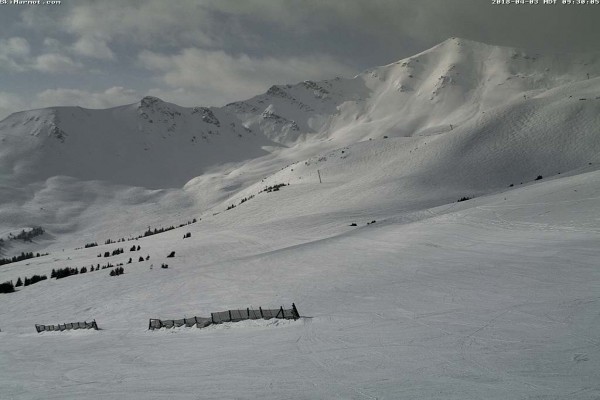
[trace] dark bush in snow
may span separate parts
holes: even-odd
[[[175,257],[175,251],[172,251],[167,257],[167,258],[171,258]]]
[[[536,181],[539,180],[543,179],[542,175],[538,175],[536,179],[535,178]]]
[[[118,276],[124,274],[124,271],[123,267],[119,267],[112,270],[111,269],[110,276]]]
[[[79,272],[77,268],[71,268],[67,267],[65,268],[60,268],[55,271],[54,276],[57,279],[61,279],[69,276],[78,274]]]
[[[36,283],[40,281],[48,279],[46,275],[34,275],[30,278],[28,278],[26,277],[23,284],[24,286],[28,286]]]
[[[12,281],[8,281],[1,284],[0,285],[0,293],[11,293],[15,291],[14,288]]]

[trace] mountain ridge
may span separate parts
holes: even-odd
[[[567,58],[543,55],[453,38],[416,55],[384,66],[367,69],[353,78],[306,81],[293,85],[274,85],[263,94],[220,107],[183,107],[149,96],[131,104],[96,111],[79,107],[58,107],[15,113],[0,123],[0,168],[3,173],[0,195],[6,231],[34,225],[55,226],[57,232],[77,231],[88,213],[96,214],[100,202],[112,199],[131,214],[131,228],[123,228],[125,234],[182,212],[171,206],[184,204],[188,212],[217,212],[249,195],[256,195],[262,185],[285,183],[307,184],[317,182],[317,168],[325,180],[338,183],[331,195],[356,197],[356,208],[365,207],[369,191],[387,188],[390,198],[402,204],[409,196],[429,196],[428,187],[440,187],[435,204],[458,197],[487,193],[532,180],[531,176],[563,173],[598,162],[599,143],[595,129],[600,123],[600,63],[596,54]],[[136,217],[140,205],[153,210],[153,216]],[[51,213],[41,202],[52,204],[61,212]],[[59,222],[67,214],[71,223]],[[324,207],[335,207],[335,203],[325,202]],[[151,199],[161,206],[146,204]]]

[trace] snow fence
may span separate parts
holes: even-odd
[[[211,317],[196,317],[173,320],[149,319],[149,330],[164,328],[182,327],[181,326],[202,328],[214,324],[219,324],[225,322],[236,322],[253,319],[270,319],[274,318],[281,319],[297,319],[300,317],[294,302],[291,309],[284,309],[283,306],[278,309],[262,309],[262,306],[257,309],[251,309],[249,308],[224,311],[211,313]]]
[[[38,333],[45,331],[61,331],[68,330],[87,329],[91,329],[98,330],[99,329],[95,320],[91,322],[79,322],[69,323],[54,325],[46,325],[36,324],[35,326]]]

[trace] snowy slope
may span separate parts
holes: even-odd
[[[105,110],[88,110],[76,107],[65,107],[28,111],[11,115],[1,125],[3,149],[2,157],[3,169],[13,172],[22,181],[43,180],[54,176],[63,175],[85,180],[101,180],[114,183],[153,188],[180,187],[191,178],[204,172],[208,166],[258,157],[267,153],[260,148],[270,142],[230,119],[219,110],[200,107],[190,109],[177,106],[152,97],[146,97],[136,104]]]
[[[252,208],[241,214],[242,206],[183,229],[137,241],[143,255],[149,254],[151,260],[127,266],[124,276],[110,278],[106,270],[36,284],[4,297],[0,303],[1,337],[0,385],[8,399],[66,398],[92,394],[96,398],[359,398],[524,398],[547,397],[589,399],[599,395],[598,319],[599,279],[598,260],[600,175],[595,171],[521,187],[502,194],[434,208],[415,213],[397,213],[366,227],[378,210],[351,215],[333,212],[310,215],[306,208],[317,209],[322,198],[313,192],[304,192],[305,205],[291,205],[301,193],[290,186],[247,202]],[[205,330],[146,331],[148,317],[179,318],[235,307],[288,304],[295,300],[302,314],[311,318],[282,324],[260,323],[221,326]],[[85,250],[58,252],[49,258],[5,266],[0,274],[2,280],[35,273],[48,273],[51,268],[95,264],[97,253],[117,246],[111,245]],[[36,334],[32,324],[89,320],[96,317],[103,331]],[[173,248],[178,251],[175,259],[164,258]],[[157,268],[160,262],[168,262],[169,270]],[[242,216],[256,218],[239,225]],[[130,252],[112,261],[126,261]],[[188,229],[193,238],[181,239]],[[347,226],[352,220],[360,224],[356,228]]]
[[[452,38],[416,56],[345,79],[275,86],[262,95],[220,108],[184,108],[152,98],[109,110],[57,108],[16,113],[0,123],[0,236],[39,224],[48,232],[31,243],[12,242],[1,250],[6,256],[25,251],[49,251],[51,255],[0,266],[0,283],[60,268],[126,262],[124,275],[110,278],[107,269],[40,283],[0,296],[0,386],[7,399],[68,398],[93,394],[95,398],[498,398],[595,398],[600,396],[598,338],[600,202],[600,65],[596,55],[544,56]],[[147,332],[147,318],[182,318],[236,307],[289,305],[293,301],[307,318],[294,322],[256,322],[201,329]],[[90,320],[95,318],[103,331],[35,334],[34,324]],[[137,236],[148,228],[182,224],[197,216],[200,222],[130,243],[103,245],[104,239]],[[124,246],[126,253],[106,259],[97,254]],[[142,246],[140,253],[127,251],[132,243]],[[94,240],[101,246],[75,250]],[[275,192],[265,187],[286,183]]]
[[[395,177],[384,173],[391,199],[405,191],[405,185],[435,186],[447,192],[444,202],[460,191],[460,196],[485,192],[532,179],[539,174],[552,175],[597,162],[598,142],[597,137],[600,63],[597,55],[540,55],[458,39],[449,39],[436,47],[399,62],[369,70],[351,79],[337,79],[272,87],[266,94],[220,108],[184,108],[149,97],[135,104],[106,110],[87,110],[75,107],[61,107],[17,113],[0,122],[0,169],[3,178],[0,184],[0,234],[40,224],[56,235],[95,236],[112,230],[113,221],[107,221],[106,229],[97,226],[96,213],[111,219],[108,209],[126,210],[127,227],[114,234],[126,235],[156,223],[166,223],[183,212],[183,219],[203,212],[232,196],[245,197],[243,190],[288,165],[307,162],[314,166],[330,152],[352,147],[351,154],[363,152],[361,141],[384,138],[411,138],[372,144],[362,163],[329,162],[319,167],[328,178],[348,182],[348,189],[363,183],[345,172],[357,167],[373,187],[381,187],[381,168],[394,169]],[[301,181],[301,168],[292,173],[277,176],[290,182]],[[316,178],[316,168],[307,168],[305,172]],[[146,211],[139,215],[140,204]]]

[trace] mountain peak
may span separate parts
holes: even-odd
[[[164,104],[165,102],[161,99],[157,97],[153,96],[146,96],[140,100],[140,107],[144,108],[148,108],[159,104]]]

